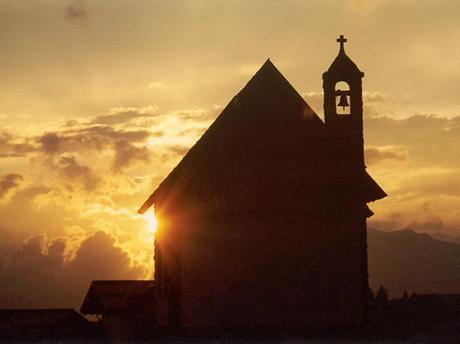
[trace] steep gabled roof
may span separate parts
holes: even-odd
[[[335,197],[336,186],[344,183],[337,179],[331,147],[332,143],[327,136],[324,123],[271,62],[267,60],[260,69],[247,84],[230,102],[210,127],[141,207],[139,212],[143,213],[154,204],[159,208],[165,209],[173,207],[188,206],[206,209],[258,210],[292,208],[311,210]],[[345,192],[359,194],[357,199],[369,201],[384,197],[384,193],[364,170],[358,181],[351,185],[358,186]]]

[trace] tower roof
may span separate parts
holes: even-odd
[[[330,66],[328,70],[324,73],[325,75],[329,74],[344,75],[357,75],[363,78],[364,74],[351,59],[345,52],[344,43],[347,41],[342,34],[338,40],[336,41],[340,43],[340,47],[338,55]]]
[[[268,59],[242,90],[234,97],[204,134],[141,207],[139,212],[143,213],[152,205],[161,208],[193,207],[209,210],[215,209],[232,210],[259,210],[291,208],[302,210],[317,210],[319,204],[329,204],[331,199],[337,199],[337,192],[360,200],[371,201],[384,197],[385,193],[380,188],[364,170],[358,180],[346,181],[343,173],[335,170],[332,143],[329,139],[323,122],[278,70]]]

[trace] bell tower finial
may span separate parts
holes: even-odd
[[[348,42],[347,41],[347,39],[343,36],[345,35],[340,35],[339,38],[338,37],[336,41],[339,43],[340,43],[340,50],[343,51],[344,51],[344,43]]]

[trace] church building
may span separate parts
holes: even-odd
[[[272,63],[268,59],[242,90],[233,98],[214,122],[141,207],[139,212],[144,213],[153,205],[159,221],[155,242],[155,286],[157,322],[164,327],[189,329],[246,330],[264,329],[277,330],[296,330],[327,328],[359,327],[365,321],[368,287],[366,220],[373,214],[366,204],[385,197],[385,193],[366,171],[364,157],[362,79],[364,75],[347,55],[344,48],[345,38],[340,35],[338,55],[323,76],[324,104],[324,123]]]

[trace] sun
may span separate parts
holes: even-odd
[[[153,233],[155,233],[157,229],[158,225],[158,222],[153,211],[148,211],[144,214],[144,218],[147,224],[148,230]]]

